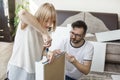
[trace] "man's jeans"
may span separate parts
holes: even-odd
[[[66,75],[65,78],[65,80],[77,80],[75,79],[74,79]]]

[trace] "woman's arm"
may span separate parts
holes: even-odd
[[[31,14],[25,10],[24,9],[20,11],[19,14],[19,18],[20,18],[22,22],[21,27],[22,28],[24,29],[27,25],[31,25],[33,27],[39,32],[40,32],[42,36],[44,41],[44,45],[43,46],[47,48],[51,46],[51,42],[52,40],[49,34],[46,29],[43,28],[36,18],[37,17],[35,17]]]
[[[46,30],[43,28],[41,26],[37,19],[31,14],[25,10],[23,9],[24,10],[20,10],[18,14],[20,19],[21,19],[22,23],[23,26],[27,25],[31,25],[32,26],[38,31],[42,34],[47,34],[47,30]]]

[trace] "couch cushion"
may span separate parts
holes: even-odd
[[[112,43],[107,43],[107,48],[106,53],[108,54],[117,55],[115,56],[120,55],[120,43],[118,43],[112,42],[114,43],[110,42]],[[120,60],[120,59],[119,58],[119,60]]]
[[[106,56],[106,62],[113,63],[120,63],[120,55],[108,54]]]

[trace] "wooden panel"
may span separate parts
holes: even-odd
[[[113,80],[119,80],[120,79],[120,75],[111,75],[112,79]]]
[[[105,61],[106,49],[106,43],[92,42],[91,42],[94,46],[94,53],[92,62],[91,71],[100,72],[104,72]]]
[[[49,64],[50,63],[44,63],[43,65],[43,61],[44,61],[46,60],[39,61],[41,62],[36,62],[36,80],[64,80],[64,75],[65,71],[64,73],[65,63],[65,54],[61,54],[63,55],[57,56],[57,57],[53,63]]]
[[[97,41],[102,42],[107,41],[120,40],[120,30],[111,30],[113,31],[109,31],[103,32],[95,33],[97,40]]]

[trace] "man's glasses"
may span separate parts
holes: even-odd
[[[70,34],[73,35],[78,38],[81,38],[83,36],[80,34],[75,34],[74,32],[70,31]]]

